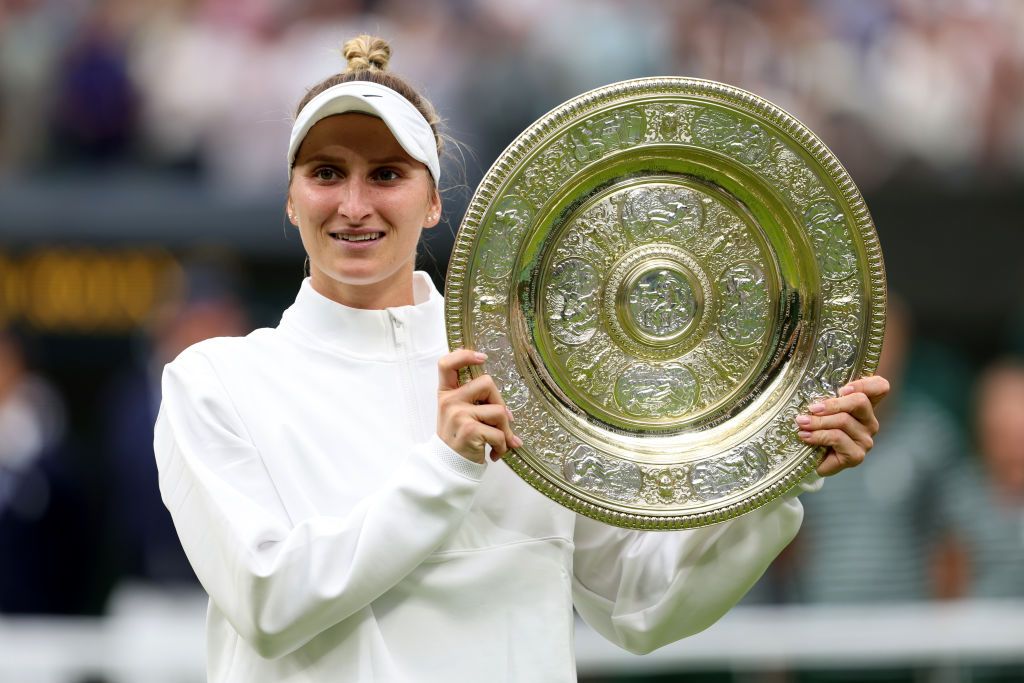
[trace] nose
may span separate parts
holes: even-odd
[[[347,178],[345,182],[339,185],[337,213],[351,223],[358,224],[367,220],[372,213],[372,205],[370,201],[370,194],[371,188],[367,187],[365,181],[353,174]]]

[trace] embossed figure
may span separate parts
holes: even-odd
[[[697,311],[697,306],[692,287],[684,277],[670,269],[659,269],[645,274],[639,279],[630,292],[628,303],[631,315],[639,328],[652,335],[662,337],[671,335],[686,327],[693,319]]]
[[[555,187],[576,171],[579,165],[579,160],[568,150],[565,142],[561,140],[553,143],[539,154],[538,163],[531,165],[523,174],[523,186],[516,190],[523,198],[538,207],[543,203],[543,198]]]
[[[769,137],[759,125],[722,111],[705,110],[696,117],[693,126],[694,135],[703,143],[749,164],[753,164],[763,159],[767,152],[769,141]]]
[[[495,210],[492,228],[486,232],[487,242],[480,255],[483,271],[489,278],[500,278],[507,276],[511,270],[515,257],[515,247],[528,226],[531,219],[530,208],[519,197],[509,196],[504,199]]]
[[[788,195],[791,201],[797,206],[803,206],[811,199],[824,193],[824,188],[820,181],[798,154],[778,143],[778,152],[774,162],[774,169],[771,164],[766,164],[766,173],[779,179],[777,186],[784,193]]]
[[[688,135],[682,106],[656,104],[647,106],[647,117],[650,122],[646,142],[660,142],[685,140]]]
[[[768,473],[768,460],[766,455],[757,448],[748,446],[740,448],[728,455],[713,461],[699,463],[693,467],[691,474],[691,483],[695,492],[703,499],[708,501],[723,497],[734,491],[754,484]]]
[[[577,159],[582,162],[595,160],[609,152],[633,145],[644,138],[646,123],[644,115],[639,109],[627,108],[583,122],[570,134],[574,143],[574,153]]]
[[[834,394],[844,382],[846,369],[852,366],[856,356],[857,350],[848,333],[838,330],[828,330],[822,334],[817,344],[818,350],[815,355],[815,360],[808,373],[806,387],[808,391],[808,399]]]
[[[597,328],[597,297],[599,292],[600,280],[596,270],[586,262],[579,259],[568,259],[553,267],[551,280],[545,294],[549,327],[553,336],[567,344],[575,345],[585,342],[593,336]]]
[[[504,399],[507,406],[513,410],[519,409],[525,406],[529,399],[529,392],[515,365],[512,355],[512,347],[507,334],[493,330],[487,334],[480,337],[478,347],[480,351],[494,356],[493,365],[493,371],[494,380]]]
[[[565,459],[564,474],[569,482],[584,489],[600,492],[610,498],[625,501],[633,501],[639,493],[641,488],[641,471],[635,464],[608,459],[589,446],[579,446]]]
[[[692,407],[697,399],[699,386],[692,372],[684,366],[673,364],[659,366],[636,364],[623,371],[616,382],[615,393],[616,401],[623,410],[631,415],[655,418],[680,415]]]
[[[825,278],[832,279],[843,279],[851,275],[856,267],[856,256],[845,218],[839,206],[830,200],[823,200],[814,203],[807,209],[804,216],[809,235],[815,244],[816,253]]]
[[[769,299],[767,286],[763,272],[755,264],[741,263],[725,271],[719,281],[719,288],[723,303],[719,323],[719,330],[724,338],[734,344],[741,345],[751,344],[762,338],[767,328]]]
[[[447,345],[445,301],[415,262],[421,232],[438,224],[441,207],[438,120],[430,104],[387,68],[390,45],[362,35],[344,46],[349,69],[312,87],[298,108],[288,146],[286,208],[309,258],[309,274],[277,327],[193,344],[166,367],[154,441],[162,493],[186,553],[210,599],[207,615],[207,679],[213,683],[334,682],[474,683],[492,680],[571,683],[576,677],[573,647],[574,608],[600,635],[640,654],[700,631],[726,613],[794,536],[801,522],[799,494],[810,482],[741,517],[706,528],[660,534],[611,526],[578,512],[594,514],[595,501],[639,506],[646,484],[638,459],[571,440],[542,395],[509,404],[499,390],[530,376],[500,336],[485,337],[492,355]],[[877,428],[871,401],[885,395],[884,381],[868,377],[816,408],[799,427],[803,442],[828,449],[818,471],[829,475],[861,461]],[[616,400],[644,415],[687,411],[701,388],[683,364],[639,364],[616,378]],[[553,317],[543,323],[572,341],[586,336],[598,282],[592,263],[564,258],[539,304]],[[644,122],[627,108],[594,115],[586,124],[586,157],[641,138]],[[503,298],[492,291],[485,306],[471,301],[468,263],[451,270],[453,305],[500,326],[508,321],[492,308]],[[499,205],[498,230],[520,229],[522,206]],[[565,492],[571,487],[587,495],[576,501]],[[572,125],[552,134],[569,138]],[[469,258],[461,242],[455,257]]]
[[[703,206],[698,196],[687,188],[659,185],[632,188],[623,196],[617,196],[613,199],[621,205],[623,228],[633,235],[633,245],[655,240],[668,241],[681,240],[684,236],[700,229],[703,222]]]

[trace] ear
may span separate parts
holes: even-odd
[[[442,206],[441,198],[436,187],[431,190],[431,195],[428,201],[426,216],[423,227],[426,228],[434,228],[440,221]]]
[[[295,227],[297,228],[299,227],[298,220],[295,214],[294,207],[290,195],[287,200],[286,207],[286,211],[289,222]]]

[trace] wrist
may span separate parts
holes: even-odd
[[[468,478],[478,480],[483,476],[487,466],[486,460],[476,461],[455,449],[439,435],[435,434],[431,439],[430,448],[431,453],[444,463],[447,467]]]

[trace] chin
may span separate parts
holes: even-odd
[[[329,280],[341,285],[366,287],[392,280],[401,270],[387,271],[377,268],[339,268],[323,272]]]

